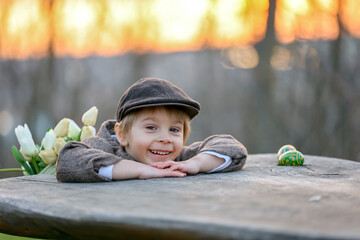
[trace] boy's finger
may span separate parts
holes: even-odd
[[[154,167],[159,168],[159,165],[156,161],[155,163],[151,163],[150,166]]]
[[[151,163],[152,168],[153,167],[160,168],[160,169],[164,168],[164,164],[161,162],[154,162],[156,163]]]
[[[151,166],[156,167],[161,169],[166,168],[167,168],[173,165],[173,161],[168,161],[164,162],[156,162],[151,164]]]
[[[173,177],[182,177],[186,176],[186,173],[179,171],[174,170],[176,171],[174,171],[169,169],[165,169],[163,170],[166,176]]]
[[[174,176],[178,177],[182,177],[186,176],[186,173],[185,173],[178,171],[171,171],[173,177]]]
[[[180,171],[181,171],[182,168],[178,165],[174,165],[169,168],[169,169],[173,171],[177,170]]]
[[[184,164],[175,164],[177,165],[173,165],[168,169],[175,171],[175,170],[183,172],[185,168]]]

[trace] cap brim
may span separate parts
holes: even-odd
[[[181,108],[186,113],[189,115],[190,119],[194,118],[199,112],[199,109],[195,107],[186,104],[178,103],[154,103],[150,104],[146,104],[138,106],[135,106],[128,109],[124,112],[122,113],[123,117],[129,113],[129,112],[143,108],[147,107],[166,106],[173,106]]]

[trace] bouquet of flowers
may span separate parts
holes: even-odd
[[[21,166],[23,168],[1,169],[0,172],[11,171],[23,171],[24,175],[47,174],[55,175],[56,171],[55,170],[59,152],[66,142],[71,141],[82,141],[87,138],[95,136],[96,130],[94,127],[96,122],[98,111],[97,107],[94,106],[84,113],[82,117],[83,127],[81,128],[72,120],[68,118],[64,118],[56,125],[54,129],[50,128],[47,131],[42,141],[40,146],[34,143],[30,130],[26,124],[23,126],[20,125],[15,128],[15,133],[20,146],[19,150],[14,146],[12,146],[12,152],[15,159]]]

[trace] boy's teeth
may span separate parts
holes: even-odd
[[[170,153],[168,152],[163,152],[155,151],[151,150],[152,153],[162,155],[166,155]]]

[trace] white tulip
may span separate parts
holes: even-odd
[[[85,124],[83,125],[91,126],[95,126],[98,113],[98,110],[96,106],[91,107],[88,111],[84,113],[82,117],[82,122]]]
[[[57,159],[57,155],[55,151],[52,149],[47,148],[47,149],[40,151],[40,154],[39,155],[44,162],[49,165],[55,163]]]
[[[62,138],[56,138],[54,144],[54,149],[57,155],[58,155],[61,149],[66,143],[66,141]]]
[[[90,126],[84,126],[81,134],[80,139],[82,141],[88,138],[96,135],[96,129],[94,127]]]
[[[56,137],[56,135],[53,129],[49,130],[45,135],[45,136],[42,141],[42,147],[44,147],[44,149],[48,148],[52,149],[54,148],[54,144]]]
[[[58,123],[54,129],[54,131],[57,137],[64,137],[68,135],[70,120],[67,118],[62,119],[59,123]]]
[[[38,151],[33,140],[31,133],[26,123],[23,128],[23,126],[19,125],[15,128],[15,133],[18,141],[21,147],[22,151],[23,154],[29,158],[35,157],[38,153]]]
[[[23,157],[25,161],[30,162],[32,161],[32,158],[31,157],[27,157],[23,152],[21,146],[19,150],[19,151],[22,156]]]
[[[73,120],[69,119],[68,138],[69,137],[73,139],[73,140],[77,140],[79,136],[81,130],[80,128]]]

